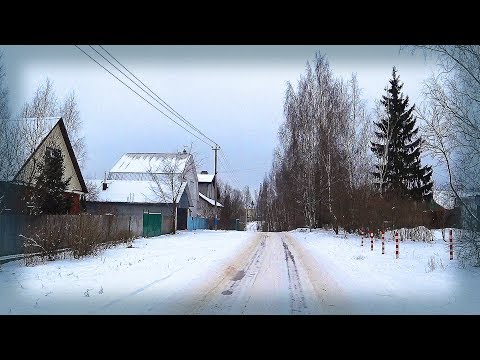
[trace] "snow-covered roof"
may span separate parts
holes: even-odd
[[[176,173],[181,173],[185,170],[188,160],[191,155],[187,153],[125,153],[110,170],[111,173],[146,173],[150,171],[154,173],[159,173],[172,172],[172,170]]]
[[[204,174],[198,173],[200,174],[197,174],[199,184],[200,183],[211,183],[213,181],[214,175],[215,174]]]
[[[455,196],[453,192],[450,190],[435,190],[433,193],[433,200],[438,204],[444,208],[447,209],[453,209],[454,207]]]
[[[206,201],[210,204],[214,206],[215,205],[215,201],[209,198],[200,192],[199,193],[200,198]],[[219,207],[223,207],[223,205],[217,201],[217,206]]]
[[[453,209],[455,206],[455,196],[452,190],[434,190],[433,197],[434,201],[446,209]],[[471,198],[480,193],[473,191],[462,191],[458,190],[457,193],[461,199],[466,199]]]
[[[164,203],[171,204],[173,198],[171,189],[167,186],[161,185],[166,199],[161,198],[158,194],[158,185],[153,181],[114,180],[107,180],[107,189],[103,191],[102,186],[103,180],[90,180],[98,190],[98,197],[96,201],[105,202],[117,202],[140,203]],[[179,190],[177,201],[179,201],[185,189],[187,182],[183,182]]]

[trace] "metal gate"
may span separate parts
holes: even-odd
[[[146,237],[150,237],[157,236],[161,235],[162,223],[162,214],[160,213],[154,213],[144,212],[143,215],[143,236]]]
[[[187,219],[187,229],[190,230],[208,229],[209,227],[209,222],[207,218],[193,217],[189,216]]]

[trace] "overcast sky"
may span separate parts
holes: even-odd
[[[283,102],[287,81],[295,83],[304,72],[306,62],[313,59],[315,52],[319,51],[327,56],[334,74],[347,78],[355,71],[369,107],[382,95],[395,65],[404,84],[403,92],[411,97],[411,103],[420,103],[422,83],[430,74],[434,64],[419,54],[413,55],[407,51],[400,51],[400,46],[266,46],[170,46],[103,46],[180,114],[220,145],[231,166],[227,170],[221,160],[219,164],[219,176],[228,182],[257,189],[265,174],[270,168],[273,150],[277,142],[277,130],[283,119]],[[70,46],[2,46],[7,74],[12,112],[17,113],[21,105],[32,97],[35,90],[47,77],[53,81],[57,97],[62,98],[73,90],[77,97],[88,153],[87,165],[83,172],[86,179],[101,178],[125,152],[169,152],[180,151],[192,144],[202,164],[198,171],[205,170],[214,173],[214,154],[211,147],[198,140],[147,104],[71,44]],[[443,174],[435,170],[434,177],[438,179]],[[94,54],[86,45],[81,47]]]

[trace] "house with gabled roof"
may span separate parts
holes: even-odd
[[[25,118],[8,120],[15,123],[19,136],[22,141],[19,145],[16,162],[9,178],[3,180],[3,188],[14,189],[9,193],[4,210],[13,213],[28,212],[30,205],[25,195],[29,188],[35,185],[36,179],[39,173],[39,166],[43,161],[45,154],[55,149],[60,151],[64,159],[64,167],[63,180],[70,179],[65,195],[72,197],[72,205],[69,211],[70,214],[77,214],[81,212],[81,200],[88,192],[87,188],[78,163],[62,117],[47,117],[45,118]],[[35,136],[25,136],[29,134],[35,134]]]
[[[199,201],[198,212],[200,217],[209,218],[215,218],[215,192],[217,191],[216,182],[216,177],[214,174],[210,174],[205,170],[198,174],[197,173],[198,181],[199,197]],[[220,209],[224,206],[218,201],[217,197],[217,217],[219,217]]]
[[[173,203],[177,202],[177,230],[187,229],[187,217],[197,217],[198,195],[198,181],[193,156],[184,151],[177,153],[126,153],[118,160],[102,180],[92,180],[98,192],[98,198],[87,202],[87,211],[91,213],[109,213],[140,216],[145,212],[160,213],[165,216],[172,216]]]

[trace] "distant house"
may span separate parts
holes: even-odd
[[[1,182],[0,190],[4,190],[4,194],[3,210],[7,213],[27,213],[30,205],[25,195],[29,187],[34,186],[39,172],[39,164],[43,162],[45,154],[55,149],[60,150],[64,160],[64,169],[63,180],[70,178],[70,182],[64,195],[72,197],[72,205],[69,211],[70,214],[77,214],[81,212],[81,200],[88,192],[63,121],[62,117],[51,117],[49,118],[25,118],[13,120],[18,128],[22,139],[22,132],[35,131],[36,137],[26,137],[29,141],[23,141],[19,147],[17,163],[18,168],[11,172],[13,176]]]
[[[439,205],[445,209],[451,210],[454,209],[455,205],[455,196],[452,190],[443,190],[435,189],[433,192],[433,199],[435,203]]]
[[[460,216],[459,223],[460,227],[465,228],[471,228],[472,223],[473,219],[469,215],[466,208],[475,216],[480,219],[480,192],[471,192],[460,195],[460,200],[455,198],[455,207],[459,209],[459,218]],[[478,226],[478,224],[475,225]]]
[[[254,220],[256,216],[255,207],[254,209],[253,205],[248,206],[250,207],[245,208],[246,214],[246,222],[249,222]]]
[[[198,200],[198,181],[192,155],[185,152],[178,153],[128,153],[123,155],[106,175],[103,180],[92,180],[98,194],[98,199],[87,202],[87,212],[96,214],[109,213],[127,215],[141,215],[145,212],[160,213],[166,217],[172,216],[172,205],[175,197],[177,204],[177,229],[182,230],[187,228],[187,216],[197,216]]]
[[[198,195],[199,201],[198,212],[198,216],[206,218],[215,218],[215,191],[217,191],[216,184],[216,178],[214,174],[210,174],[206,171],[201,171],[201,173],[197,174],[198,180]],[[224,206],[217,200],[217,211],[219,215],[220,209]]]

